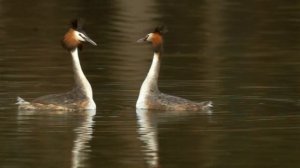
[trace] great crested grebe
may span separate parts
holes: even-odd
[[[91,86],[84,74],[81,67],[78,54],[78,49],[82,48],[82,42],[88,42],[95,46],[98,45],[94,41],[90,39],[82,29],[82,23],[78,20],[73,20],[71,23],[71,27],[68,31],[64,36],[62,40],[62,44],[65,49],[69,51],[72,57],[75,84],[74,88],[70,91],[66,93],[58,94],[53,94],[44,96],[37,98],[30,102],[28,102],[19,97],[17,99],[17,103],[20,110],[64,110],[68,111],[79,110],[92,110],[96,109],[96,105],[93,99],[93,94]]]
[[[156,28],[155,28],[154,32],[148,34],[143,38],[139,39],[137,42],[141,43],[142,42],[148,42],[152,43],[153,51],[154,49],[154,54],[152,64],[148,73],[141,87],[138,99],[136,104],[136,108],[143,109],[149,109],[170,110],[174,110],[178,111],[191,110],[195,111],[200,110],[204,110],[208,109],[213,106],[211,101],[197,102],[192,101],[179,97],[168,95],[160,92],[157,84],[158,80],[160,67],[161,55],[163,44],[163,39],[162,35],[165,29],[161,26]]]

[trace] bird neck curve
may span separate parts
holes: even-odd
[[[153,93],[159,92],[158,85],[158,80],[160,68],[160,52],[154,52],[152,63],[148,73],[143,83],[141,88],[141,92],[149,93],[150,92],[155,92]]]
[[[81,67],[79,58],[78,53],[78,48],[76,48],[70,51],[70,52],[72,56],[73,67],[74,75],[75,85],[76,89],[80,89],[79,90],[82,94],[88,98],[93,99],[93,94],[91,86],[89,82],[83,72]]]

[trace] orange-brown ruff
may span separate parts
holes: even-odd
[[[96,43],[91,40],[85,33],[80,31],[78,25],[77,20],[72,22],[72,26],[69,30],[65,35],[62,41],[63,47],[69,51],[72,57],[75,84],[74,88],[70,91],[66,93],[58,94],[53,94],[44,96],[37,98],[30,102],[28,102],[18,96],[17,101],[20,110],[60,110],[64,111],[85,110],[92,110],[97,109],[93,99],[93,95],[91,86],[84,74],[81,68],[78,53],[78,48],[83,44],[81,43],[86,41],[92,43],[90,44],[96,45]]]
[[[75,38],[75,30],[72,28],[70,28],[68,32],[65,34],[63,39],[62,42],[63,47],[68,50],[71,50],[77,47],[80,48],[81,48],[81,44],[82,45],[80,41]]]
[[[136,108],[143,109],[150,109],[169,110],[184,111],[188,110],[192,111],[203,110],[209,110],[209,108],[213,106],[211,101],[197,102],[191,101],[183,98],[165,94],[160,92],[158,88],[158,83],[157,85],[159,75],[161,56],[162,47],[163,43],[162,32],[163,31],[159,26],[154,32],[149,34],[143,38],[138,40],[138,42],[144,42],[146,41],[151,43],[153,47],[154,53],[153,60],[149,71],[141,87],[138,99],[136,104]]]
[[[163,45],[163,40],[162,36],[158,33],[153,33],[152,36],[152,41],[151,39],[153,48],[161,47],[162,43]]]

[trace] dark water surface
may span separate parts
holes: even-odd
[[[284,168],[295,168],[300,167],[300,65],[300,1],[265,0],[244,1],[190,0],[185,1],[117,0],[62,1],[58,0],[46,1],[31,0],[25,1],[0,1],[0,167],[9,168],[31,168],[35,167],[56,168],[82,167],[87,168],[103,167],[108,168],[145,168],[149,167],[172,168]],[[69,20],[78,16],[84,17],[86,21],[85,28],[90,37],[100,45],[96,47],[86,45],[80,55],[82,67],[93,87],[95,100],[98,108],[95,116],[83,114],[44,112],[25,113],[17,110],[15,103],[17,95],[29,100],[43,95],[68,91],[72,88],[73,80],[71,57],[60,45],[60,40],[67,29]],[[165,47],[159,84],[161,91],[199,101],[211,99],[214,103],[213,113],[143,111],[136,111],[135,104],[141,84],[145,77],[151,63],[152,53],[148,45],[135,44],[135,41],[162,23],[168,26],[168,32],[165,36]]]

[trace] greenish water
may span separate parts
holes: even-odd
[[[54,167],[72,167],[139,168],[143,167],[178,168],[186,167],[213,168],[283,168],[295,168],[300,166],[300,105],[299,101],[300,89],[300,56],[300,3],[295,1],[216,1],[192,0],[177,2],[168,0],[162,1],[133,0],[129,1],[114,0],[66,1],[41,1],[33,0],[12,2],[0,0],[0,145],[0,167],[11,168]],[[80,15],[86,20],[85,29],[87,33],[99,46],[85,45],[80,55],[82,67],[93,88],[97,110],[95,116],[44,112],[26,113],[19,111],[14,103],[18,95],[29,101],[43,95],[68,91],[73,87],[73,76],[70,55],[60,46],[60,40],[67,29],[69,20]],[[134,43],[159,24],[165,24],[168,28],[168,32],[165,36],[164,52],[162,61],[159,86],[163,92],[184,97],[197,101],[211,100],[215,103],[212,113],[145,111],[136,111],[135,106],[139,90],[151,63],[152,55],[150,46]]]

